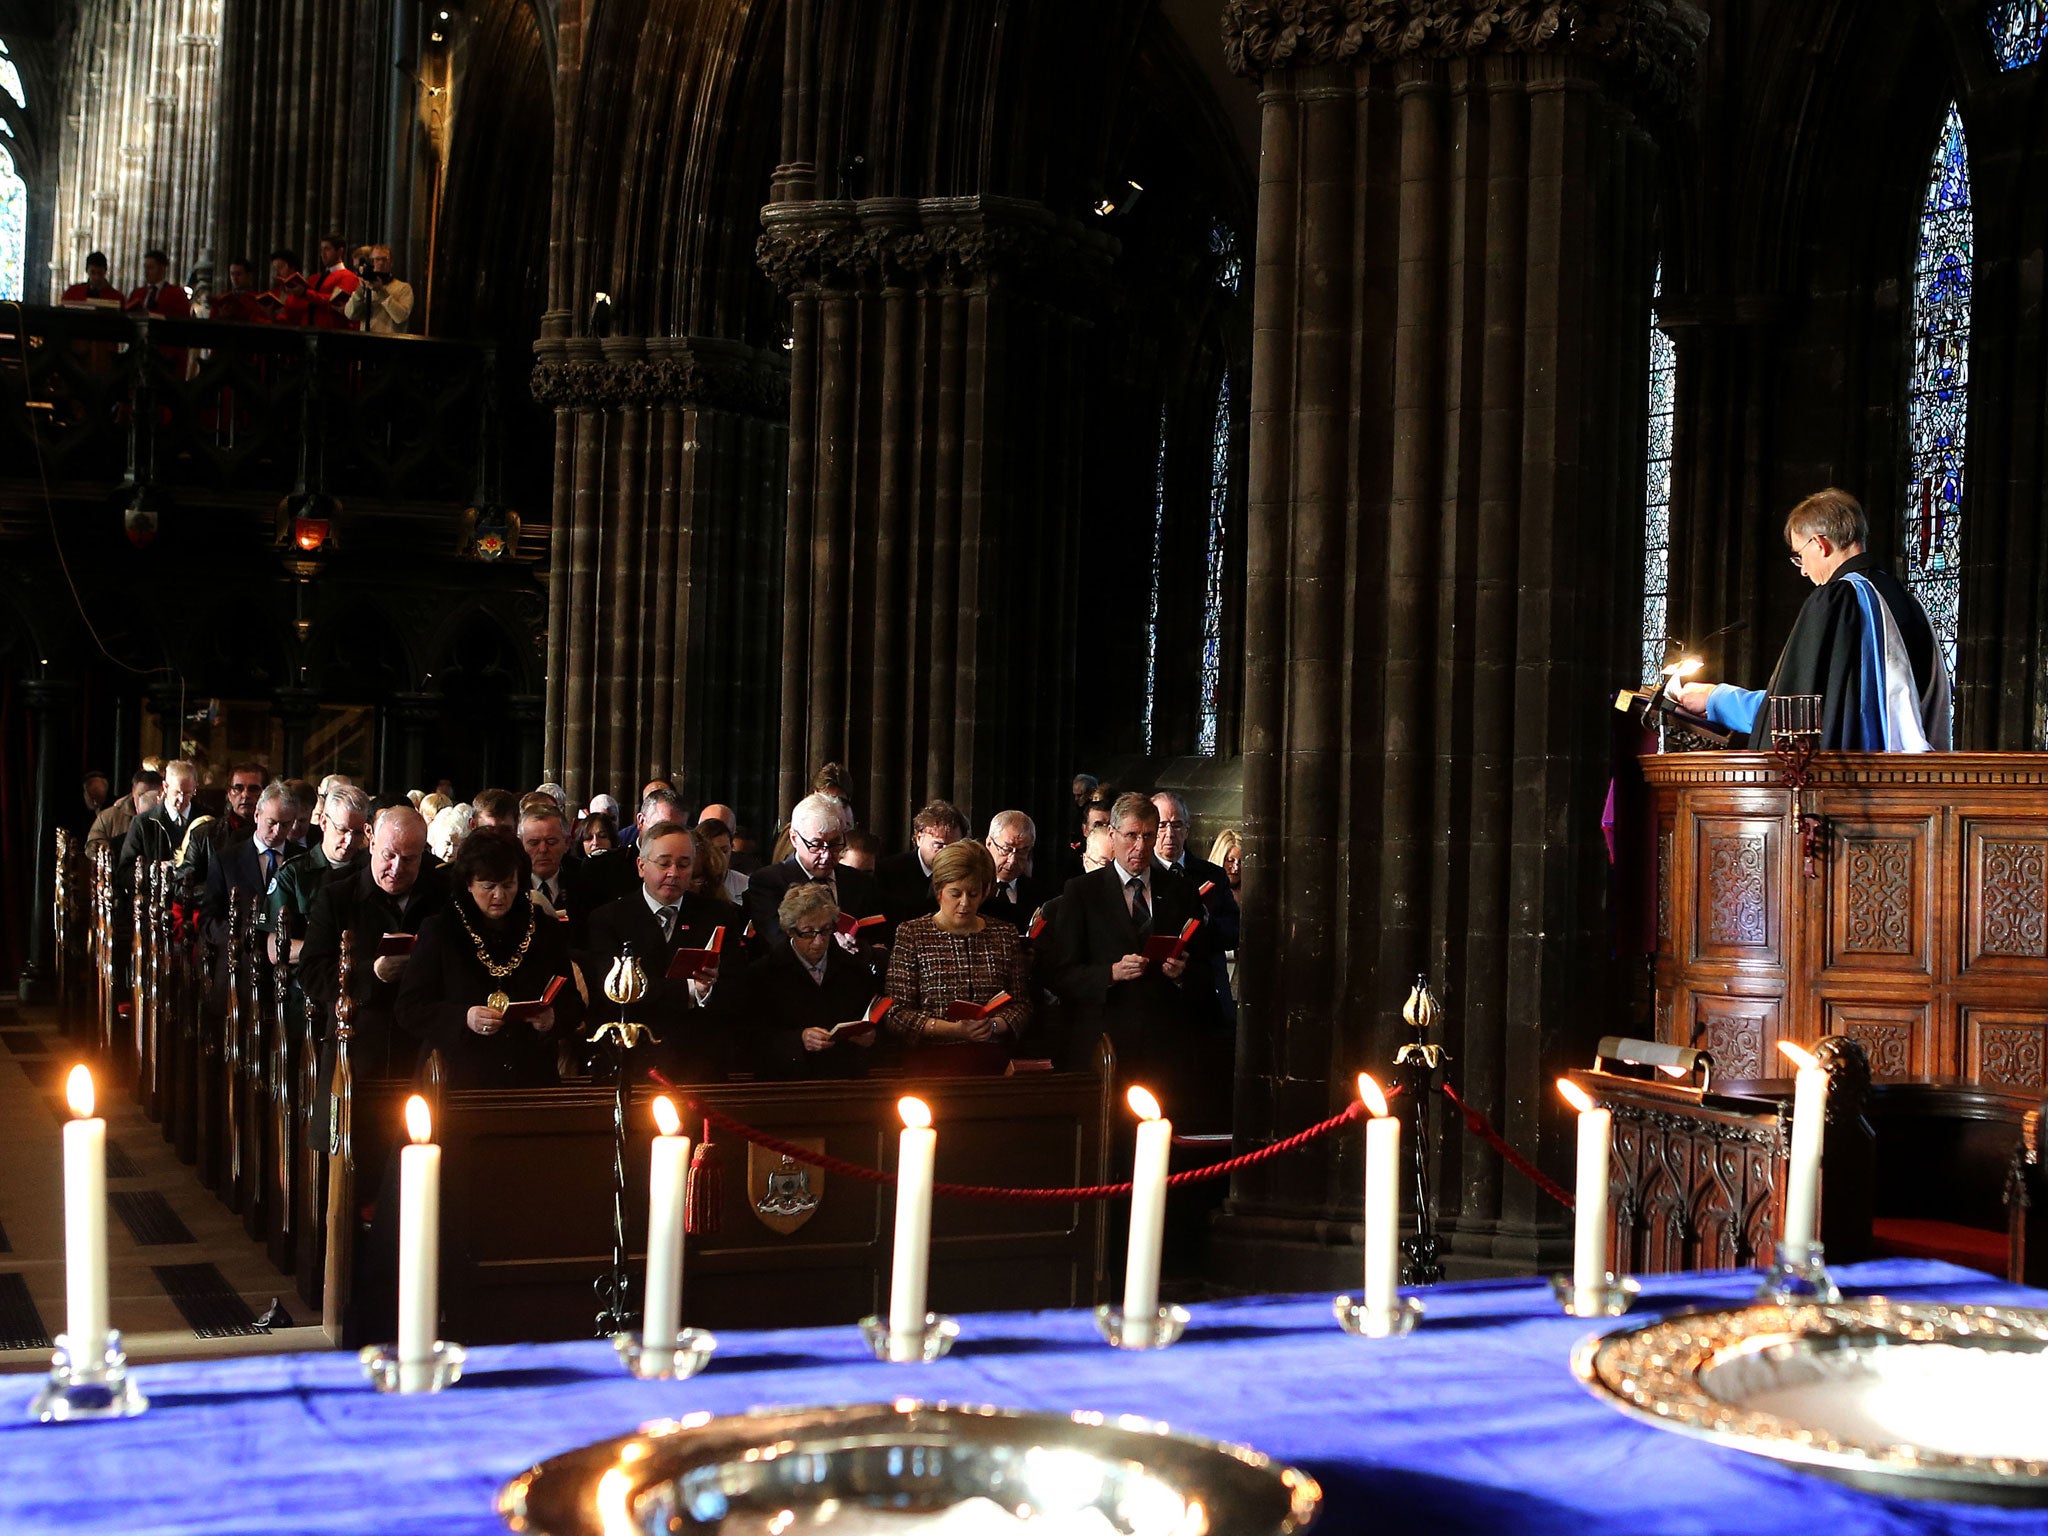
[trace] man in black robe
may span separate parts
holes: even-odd
[[[1788,514],[1784,531],[1794,565],[1817,589],[1803,605],[1765,691],[1743,690],[1726,684],[1690,683],[1680,692],[1680,705],[1746,737],[1752,749],[1771,747],[1773,698],[1820,696],[1820,750],[1940,752],[1950,749],[1950,684],[1940,645],[1919,600],[1867,551],[1868,523],[1859,502],[1844,490],[1829,488],[1805,499]]]

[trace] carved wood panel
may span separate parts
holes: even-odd
[[[1675,827],[1668,817],[1659,820],[1656,855],[1657,861],[1656,897],[1657,901],[1657,948],[1660,953],[1669,953],[1673,946],[1672,911],[1672,887],[1675,876]]]
[[[1780,1006],[1776,1000],[1695,993],[1692,997],[1693,1016],[1690,1040],[1713,1053],[1716,1081],[1747,1080],[1776,1075],[1769,1056],[1777,1038]]]
[[[1822,939],[1825,966],[1859,972],[1931,973],[1932,959],[1929,937],[1929,890],[1935,829],[1933,818],[1876,821],[1853,813],[1831,819],[1834,842],[1828,864],[1826,911]]]
[[[1964,971],[2039,975],[2048,981],[2048,823],[1971,820],[1965,827],[1966,865]]]
[[[1775,1135],[1768,1131],[1625,1104],[1615,1104],[1610,1188],[1612,1253],[1618,1272],[1641,1274],[1748,1267],[1754,1263],[1775,1222]]]
[[[1931,1075],[1930,1059],[1932,1035],[1925,1003],[1875,1003],[1858,1000],[1824,999],[1822,1034],[1844,1034],[1857,1040],[1868,1054],[1874,1080],[1907,1080]]]
[[[1694,953],[1699,958],[1777,963],[1781,929],[1778,861],[1780,823],[1755,817],[1701,816],[1695,822],[1693,871]]]
[[[1982,1084],[2034,1092],[2048,1091],[2048,1011],[2030,1011],[1965,1008],[1963,1022],[1969,1076]]]

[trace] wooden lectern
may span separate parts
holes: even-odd
[[[1779,1039],[1810,1044],[1826,1034],[1850,1035],[1865,1046],[1876,1080],[1955,1079],[2037,1094],[2048,1088],[2048,754],[1817,754],[1810,759],[1800,809],[1822,819],[1810,875],[1797,813],[1778,758],[1768,753],[1685,752],[1640,759],[1653,804],[1656,869],[1655,1018],[1659,1041],[1711,1050],[1718,1080],[1780,1076]]]

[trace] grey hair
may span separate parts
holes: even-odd
[[[265,786],[259,795],[257,806],[259,810],[265,803],[284,802],[292,804],[296,812],[296,802],[290,787],[281,780],[274,780]]]
[[[806,883],[790,887],[777,912],[778,923],[786,931],[804,924],[806,919],[837,921],[839,910],[830,887],[820,883]]]
[[[1186,824],[1191,818],[1191,813],[1185,798],[1175,791],[1162,789],[1154,792],[1149,798],[1154,802],[1164,799],[1172,802],[1179,819]]]
[[[833,796],[822,793],[812,793],[799,802],[791,814],[790,823],[793,828],[799,819],[806,819],[833,832],[844,832],[847,822],[847,809],[843,802]]]
[[[1005,810],[996,814],[989,823],[988,836],[991,840],[1008,829],[1018,828],[1035,842],[1036,838],[1035,823],[1029,815],[1019,810]]]
[[[330,815],[337,809],[363,815],[367,820],[371,807],[370,797],[364,790],[345,782],[328,790],[323,798],[323,808]]]

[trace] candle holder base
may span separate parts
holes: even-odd
[[[1607,1272],[1597,1286],[1580,1287],[1569,1274],[1552,1275],[1550,1282],[1553,1293],[1567,1315],[1582,1318],[1609,1318],[1619,1316],[1629,1310],[1640,1291],[1640,1284],[1634,1277],[1619,1277]]]
[[[395,1345],[371,1345],[359,1350],[359,1358],[365,1375],[380,1393],[403,1393],[438,1392],[454,1385],[461,1376],[467,1352],[462,1345],[436,1340],[430,1360],[415,1362],[401,1362]]]
[[[1757,1294],[1759,1300],[1772,1300],[1783,1306],[1808,1303],[1831,1304],[1841,1301],[1841,1292],[1825,1268],[1823,1244],[1816,1242],[1801,1250],[1780,1246],[1771,1265],[1766,1269]]]
[[[132,1417],[148,1409],[149,1401],[129,1376],[119,1330],[109,1331],[99,1360],[88,1363],[74,1362],[68,1335],[57,1336],[49,1378],[32,1403],[31,1415],[42,1423]]]
[[[1160,1307],[1148,1322],[1141,1320],[1136,1328],[1127,1323],[1124,1308],[1101,1304],[1094,1311],[1097,1330],[1111,1347],[1141,1350],[1166,1348],[1177,1342],[1183,1335],[1190,1320],[1190,1314],[1184,1307],[1173,1305]]]
[[[871,1315],[860,1320],[860,1331],[877,1360],[896,1363],[929,1363],[942,1358],[949,1352],[959,1335],[959,1324],[952,1316],[927,1312],[922,1332],[899,1336],[892,1334],[887,1318]]]
[[[632,1376],[643,1380],[687,1379],[700,1372],[709,1361],[718,1346],[714,1334],[698,1329],[686,1329],[676,1335],[668,1347],[650,1345],[638,1334],[622,1333],[613,1335],[612,1341],[620,1362]]]
[[[1412,1332],[1424,1313],[1424,1303],[1418,1298],[1410,1296],[1398,1297],[1391,1312],[1382,1312],[1349,1295],[1340,1295],[1333,1300],[1333,1311],[1344,1331],[1356,1337],[1383,1338],[1404,1336]]]

